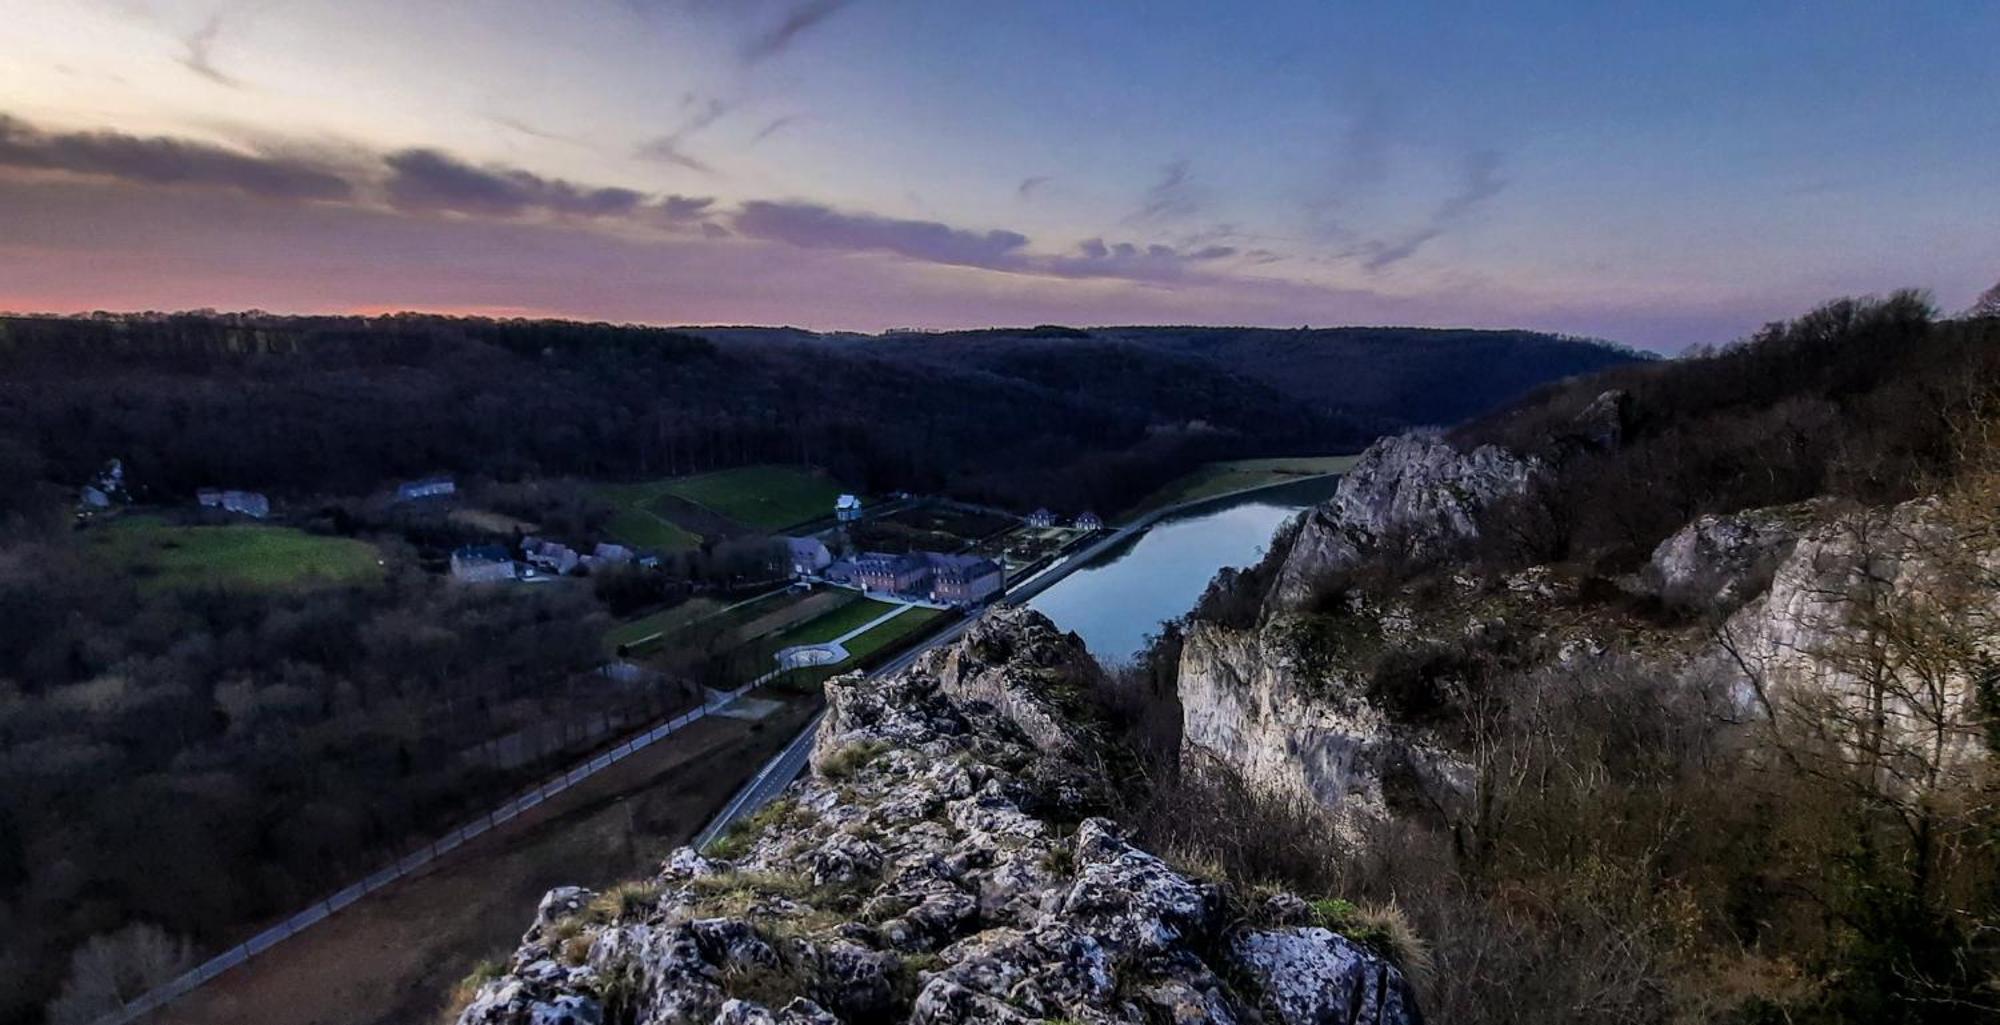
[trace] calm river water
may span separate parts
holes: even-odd
[[[1108,551],[1028,602],[1062,628],[1079,633],[1094,656],[1105,662],[1129,660],[1143,647],[1146,635],[1158,632],[1160,622],[1187,614],[1220,568],[1252,566],[1262,555],[1274,531],[1297,512],[1331,497],[1338,480],[1329,478],[1271,488],[1164,519],[1133,540]]]

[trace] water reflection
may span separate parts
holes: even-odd
[[[1163,520],[1131,542],[1103,554],[1093,564],[1080,569],[1028,603],[1063,628],[1080,634],[1093,654],[1106,663],[1131,659],[1143,646],[1146,635],[1157,632],[1160,622],[1186,614],[1220,568],[1254,565],[1278,527],[1302,509],[1331,497],[1336,481],[1314,480],[1267,490]]]

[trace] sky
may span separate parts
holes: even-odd
[[[754,323],[862,331],[1048,323],[1384,324],[1531,328],[1600,337],[1667,352],[1730,339],[1834,297],[1924,287],[1950,312],[2000,277],[2000,3],[1687,0],[1674,4],[1127,0],[424,0],[0,0],[0,309],[28,312],[207,308],[310,312],[438,311],[676,324]]]

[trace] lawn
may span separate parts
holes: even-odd
[[[948,611],[913,606],[880,626],[846,642],[849,658],[833,665],[798,668],[786,674],[780,686],[794,691],[816,693],[823,681],[833,676],[862,667],[875,655],[907,645],[914,638],[936,628],[941,620],[955,613]],[[862,602],[863,606],[880,603]]]
[[[320,583],[338,584],[372,582],[383,576],[376,548],[359,540],[315,535],[287,527],[246,524],[211,526],[175,526],[151,517],[126,517],[92,529],[87,542],[97,557],[132,571],[148,589],[224,588],[269,589]]]
[[[895,609],[897,605],[864,598],[819,616],[785,633],[774,646],[774,649],[798,645],[826,643],[862,626]]]
[[[763,464],[665,481],[663,491],[696,504],[747,527],[765,531],[776,531],[830,515],[843,488],[828,476],[803,467]]]
[[[717,613],[724,607],[722,603],[706,598],[694,598],[680,604],[646,616],[616,625],[606,632],[604,639],[605,650],[615,652],[618,648],[657,634],[663,637],[698,619]]]
[[[918,607],[910,609],[880,626],[845,643],[850,659],[842,666],[849,667],[883,649],[930,628],[940,619],[950,614],[947,610]]]
[[[1127,521],[1163,507],[1220,495],[1239,490],[1284,482],[1295,478],[1345,472],[1359,459],[1357,455],[1292,457],[1226,461],[1206,464],[1164,486],[1125,514]]]
[[[700,546],[701,537],[651,510],[650,504],[674,482],[663,480],[633,484],[599,484],[592,489],[594,494],[617,509],[606,529],[614,538],[627,545],[666,552],[693,549]]]
[[[761,634],[788,624],[785,613],[809,601],[824,607],[841,604],[849,596],[844,592],[822,592],[807,596],[787,589],[763,597],[731,604],[708,598],[693,598],[678,605],[618,624],[606,631],[602,644],[607,652],[615,652],[622,645],[629,645],[655,634],[660,635],[655,642],[628,652],[634,655],[649,651],[678,631],[698,621],[714,617],[718,629],[739,629],[749,641]],[[800,618],[811,617],[811,610],[804,609]]]

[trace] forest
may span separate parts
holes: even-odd
[[[1381,430],[1484,412],[1534,384],[1635,358],[1611,346],[1516,332],[1055,329],[866,337],[765,329],[670,330],[597,324],[434,317],[302,318],[243,313],[0,318],[0,979],[0,1023],[88,1020],[97,1004],[74,984],[82,967],[109,961],[163,975],[373,868],[404,841],[493,802],[547,768],[527,756],[492,758],[493,742],[546,722],[586,745],[589,726],[646,721],[689,700],[691,688],[726,670],[691,651],[678,677],[614,689],[592,675],[610,622],[697,593],[722,597],[770,576],[768,544],[749,536],[672,554],[658,571],[601,573],[575,587],[498,590],[453,587],[435,572],[442,552],[481,536],[440,512],[383,504],[377,497],[399,479],[453,473],[484,506],[569,538],[600,538],[609,511],[591,486],[768,462],[810,464],[855,488],[939,493],[1016,508],[1119,509],[1206,459],[1356,450]],[[77,489],[113,457],[124,462],[134,504],[191,516],[195,489],[217,486],[266,491],[304,538],[367,543],[382,557],[380,577],[275,588],[173,586],[103,557],[104,524],[74,530]]]
[[[393,479],[444,471],[510,481],[536,477],[649,478],[766,462],[818,465],[857,488],[935,493],[1018,508],[1121,509],[1200,460],[1354,451],[1378,434],[1415,423],[1449,423],[1486,411],[1535,384],[1636,358],[1610,345],[1529,333],[1355,329],[1329,332],[1181,329],[856,336],[760,329],[676,330],[552,321],[508,321],[411,315],[362,319],[180,314],[0,320],[0,509],[47,501],[46,488],[77,483],[115,455],[155,491],[178,496],[216,484],[303,497],[365,493]]]

